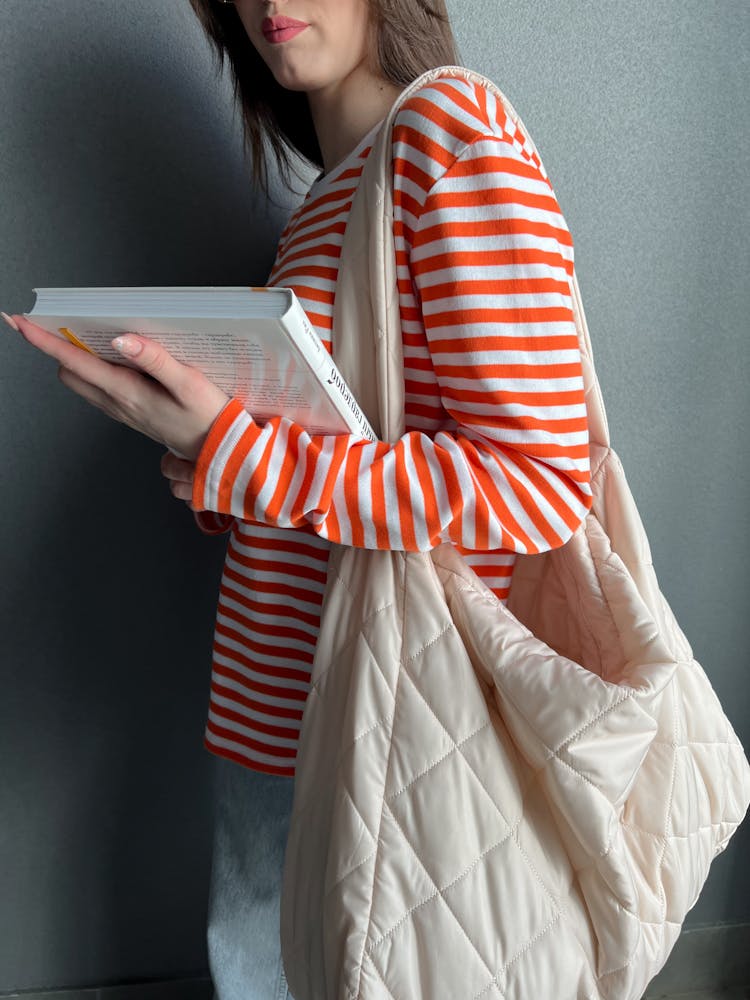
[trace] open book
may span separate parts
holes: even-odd
[[[32,322],[107,361],[138,369],[136,364],[120,355],[111,345],[112,338],[129,331],[155,340],[180,362],[195,367],[230,396],[239,398],[252,417],[259,421],[276,416],[287,416],[311,433],[356,434],[374,441],[377,437],[305,313],[293,290],[285,287],[204,286],[190,287],[35,288],[36,301],[28,316]]]

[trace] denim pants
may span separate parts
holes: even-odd
[[[284,854],[289,825],[294,785],[294,779],[257,772],[226,759],[214,756],[213,790],[214,812],[213,852],[209,894],[207,936],[209,964],[214,990],[214,1000],[293,1000],[288,990],[281,960],[280,937],[280,901]]]

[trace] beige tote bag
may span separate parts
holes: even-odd
[[[657,584],[642,523],[609,435],[575,276],[572,284],[589,414],[594,504],[583,525],[565,545],[546,554],[518,557],[508,607],[502,605],[448,543],[428,553],[375,551],[333,545],[311,688],[303,718],[281,904],[282,955],[291,993],[299,1000],[636,1000],[666,960],[718,854],[725,848],[750,803],[750,767],[738,739]],[[348,222],[335,301],[334,357],[382,440],[396,441],[404,432],[403,366],[392,230],[390,159],[392,121],[400,102],[425,83],[447,73],[487,85],[528,137],[521,121],[494,83],[463,67],[439,67],[414,80],[391,110],[368,157]]]

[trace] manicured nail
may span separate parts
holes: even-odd
[[[130,357],[134,357],[141,353],[143,346],[142,342],[126,337],[117,337],[112,341],[112,345],[121,353]]]
[[[19,328],[15,321],[9,315],[4,312],[0,311],[0,314],[9,326],[17,332],[20,332]]]

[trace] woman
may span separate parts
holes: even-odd
[[[130,335],[123,344],[140,348],[135,360],[156,382],[81,353],[18,316],[12,317],[28,341],[59,360],[65,385],[114,417],[170,447],[161,464],[175,496],[190,505],[203,532],[230,532],[216,623],[210,709],[204,744],[217,757],[216,824],[208,932],[211,971],[219,1000],[288,997],[279,954],[279,894],[297,743],[316,641],[330,544],[425,550],[450,540],[502,601],[508,597],[515,555],[562,546],[590,508],[587,423],[580,363],[568,281],[573,269],[573,244],[542,165],[489,92],[468,80],[445,77],[419,90],[399,109],[392,132],[394,217],[406,386],[406,434],[396,443],[364,441],[353,435],[312,435],[282,415],[258,425],[240,403],[144,338]],[[231,61],[257,180],[267,189],[264,136],[285,171],[289,146],[323,169],[283,231],[268,283],[293,287],[329,351],[339,253],[351,199],[378,128],[401,91],[427,68],[458,63],[443,0],[234,0],[190,0],[211,41]]]

